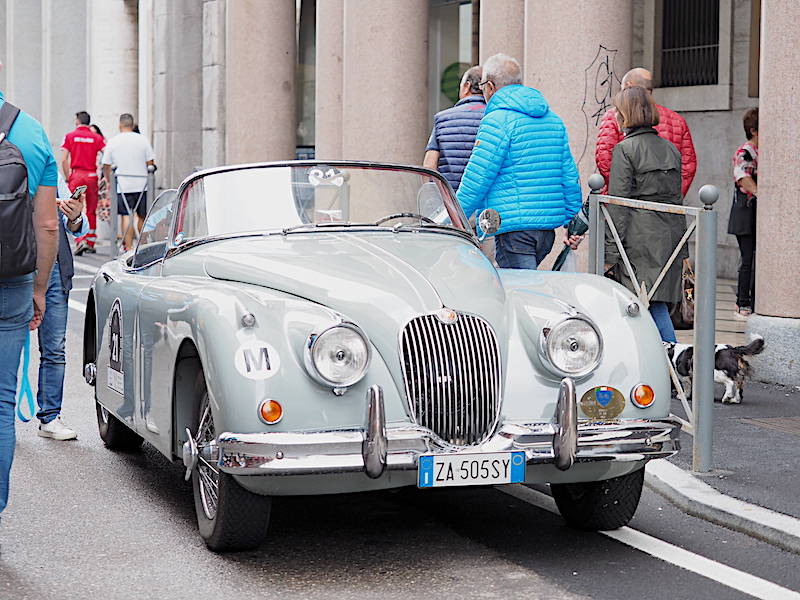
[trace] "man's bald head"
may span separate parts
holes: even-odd
[[[622,82],[622,87],[623,89],[631,87],[641,87],[652,93],[653,88],[651,72],[646,69],[640,67],[629,70],[623,77]]]

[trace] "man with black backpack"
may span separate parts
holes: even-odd
[[[21,353],[29,331],[38,327],[45,313],[45,296],[58,244],[58,223],[56,199],[57,169],[50,143],[40,123],[30,116],[8,103],[0,91],[0,514],[5,509],[8,497],[9,477],[15,446],[15,416],[17,377]]]

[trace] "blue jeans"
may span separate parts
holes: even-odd
[[[68,292],[64,292],[57,260],[53,267],[46,295],[46,311],[38,331],[40,358],[37,399],[39,410],[36,417],[43,423],[48,423],[59,416],[62,407],[64,377],[66,361],[65,356],[65,349],[68,308]]]
[[[677,341],[673,324],[670,315],[668,305],[664,302],[655,301],[650,303],[649,311],[657,326],[661,337],[664,342],[676,343]]]
[[[15,449],[15,413],[18,369],[20,364],[21,352],[28,333],[28,325],[33,316],[33,274],[14,278],[0,279],[0,514],[7,505],[9,486],[9,477]]]
[[[555,230],[524,230],[500,234],[495,237],[496,249],[495,259],[500,268],[524,269],[537,269],[539,265],[550,252],[554,244]]]

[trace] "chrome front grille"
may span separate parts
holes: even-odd
[[[501,396],[501,363],[499,347],[494,332],[489,324],[479,317],[458,313],[454,322],[446,323],[435,314],[417,317],[408,323],[401,335],[401,346],[406,394],[411,412],[417,423],[430,429],[448,443],[461,446],[478,444],[492,432],[499,413]]]

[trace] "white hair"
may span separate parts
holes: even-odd
[[[483,66],[483,73],[484,81],[492,81],[497,89],[501,88],[508,85],[522,84],[522,71],[519,62],[509,55],[498,53],[488,58]]]

